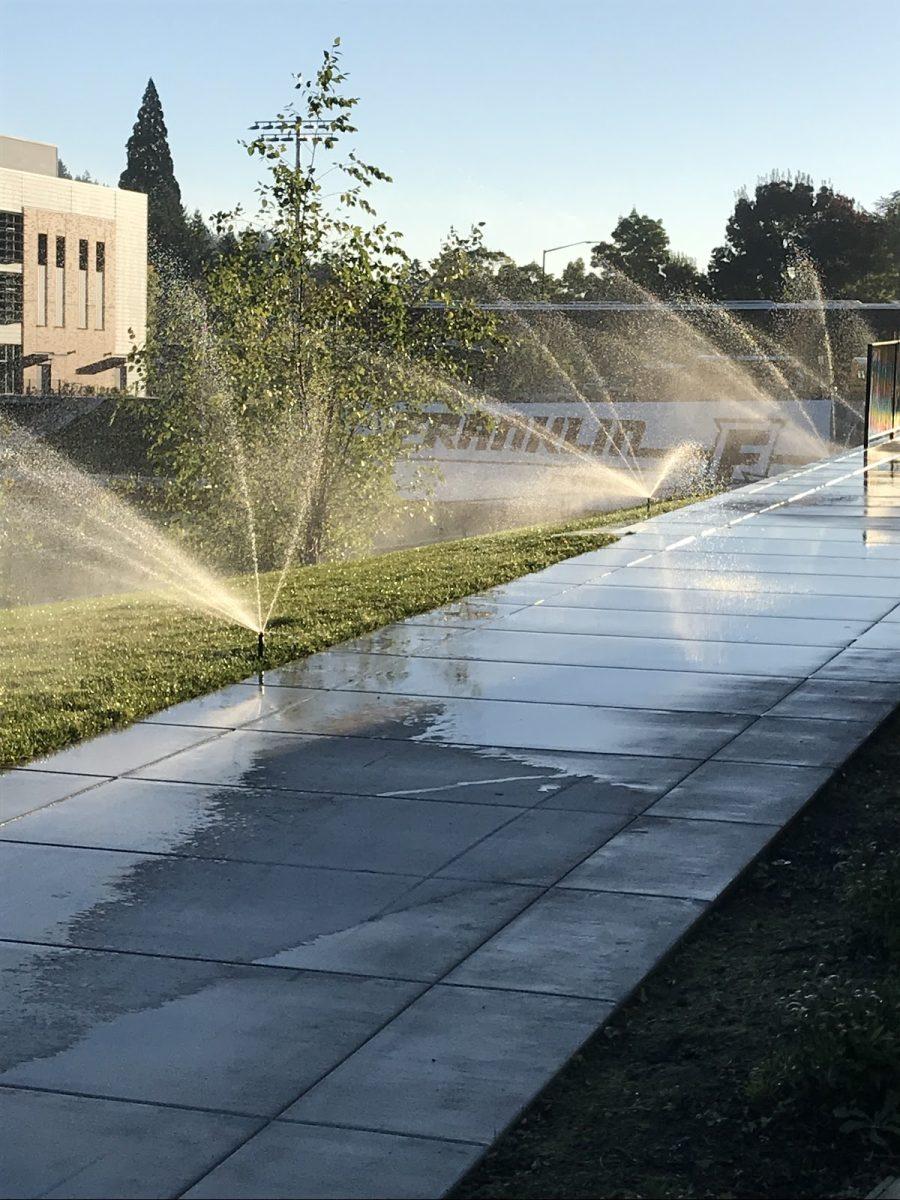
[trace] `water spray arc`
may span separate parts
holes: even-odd
[[[835,345],[818,345],[829,332],[821,314],[806,322],[797,337],[781,346],[772,334],[750,328],[707,302],[696,302],[689,317],[621,276],[615,286],[639,313],[616,328],[585,333],[570,319],[527,321],[511,307],[502,309],[514,333],[510,354],[521,354],[511,377],[520,388],[564,394],[565,420],[542,423],[501,389],[474,386],[425,366],[372,360],[372,367],[395,374],[399,393],[424,395],[423,422],[433,420],[427,405],[461,415],[463,438],[466,413],[486,419],[482,448],[505,454],[513,466],[539,466],[530,484],[547,506],[548,521],[570,502],[589,508],[640,505],[649,518],[654,502],[701,478],[701,451],[686,418],[675,417],[662,443],[642,444],[616,397],[631,397],[649,380],[673,387],[670,411],[678,414],[677,400],[725,399],[750,423],[777,417],[786,398],[799,408],[790,434],[809,459],[823,457],[831,448],[803,410],[797,379],[812,381],[837,404],[851,408],[834,379]],[[213,498],[230,522],[228,552],[216,555],[235,576],[244,570],[245,580],[228,583],[187,548],[189,544],[219,549],[212,540],[169,532],[15,423],[0,417],[0,474],[7,485],[6,527],[24,543],[39,524],[47,539],[47,562],[63,574],[71,565],[96,577],[101,591],[151,591],[182,607],[240,626],[256,636],[256,658],[265,660],[267,634],[302,549],[315,463],[332,469],[317,409],[277,417],[260,446],[246,412],[248,399],[234,396],[213,327],[200,300],[193,306],[195,343],[204,364],[204,382],[188,400],[197,410],[204,438],[202,470]],[[860,330],[846,330],[847,346]]]

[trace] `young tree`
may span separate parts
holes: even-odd
[[[183,508],[192,510],[206,527],[208,540],[221,544],[239,483],[253,512],[260,558],[271,566],[294,556],[311,563],[328,551],[341,551],[372,532],[382,508],[396,498],[394,466],[411,453],[426,404],[454,395],[434,378],[465,372],[467,349],[477,342],[487,346],[493,334],[493,320],[465,301],[444,314],[412,310],[411,269],[396,234],[379,221],[368,197],[373,184],[389,181],[384,172],[344,149],[356,100],[345,95],[337,41],[312,77],[296,77],[296,102],[278,116],[283,133],[304,139],[307,155],[295,166],[294,149],[259,138],[245,148],[268,169],[259,189],[259,218],[248,223],[239,212],[218,214],[217,229],[232,245],[208,273],[205,307],[181,304],[188,333],[173,335],[173,354],[151,341],[147,359],[164,400],[146,405],[167,474],[176,481]],[[221,486],[221,472],[211,470],[211,447],[224,446],[212,458],[226,467],[238,463],[241,478]],[[199,363],[198,346],[212,346]],[[165,305],[169,321],[176,306]]]

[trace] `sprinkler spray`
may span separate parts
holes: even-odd
[[[257,654],[260,659],[264,658],[265,648],[265,634],[263,630],[258,631],[257,650]]]

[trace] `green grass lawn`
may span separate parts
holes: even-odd
[[[258,666],[255,634],[145,595],[122,595],[10,609],[0,613],[0,659],[3,663],[0,724],[0,766],[13,766],[249,676]],[[410,615],[427,610],[611,542],[608,526],[645,516],[644,506],[562,525],[535,527],[393,552],[357,561],[300,568],[292,571],[279,600],[276,625],[267,634],[267,666],[274,667]],[[653,512],[667,511],[685,501],[654,504]]]

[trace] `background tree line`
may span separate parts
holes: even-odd
[[[435,258],[426,264],[413,260],[409,284],[419,295],[443,290],[455,297],[483,300],[501,296],[514,300],[592,300],[614,295],[616,271],[656,295],[670,297],[691,292],[717,299],[773,298],[779,293],[786,268],[799,254],[815,264],[827,296],[874,301],[900,298],[900,189],[881,199],[870,212],[826,183],[817,187],[809,175],[776,173],[758,182],[752,194],[742,189],[726,225],[724,242],[714,249],[705,273],[689,258],[672,250],[663,221],[633,210],[620,218],[608,239],[592,247],[589,266],[580,258],[543,280],[538,262],[519,264],[504,252],[486,247],[481,225],[461,234],[452,230]],[[191,278],[197,281],[237,244],[232,233],[210,228],[198,210],[190,213],[184,207],[173,164],[159,95],[152,79],[148,82],[127,149],[127,162],[118,185],[148,194],[150,240],[154,249],[177,259]]]

